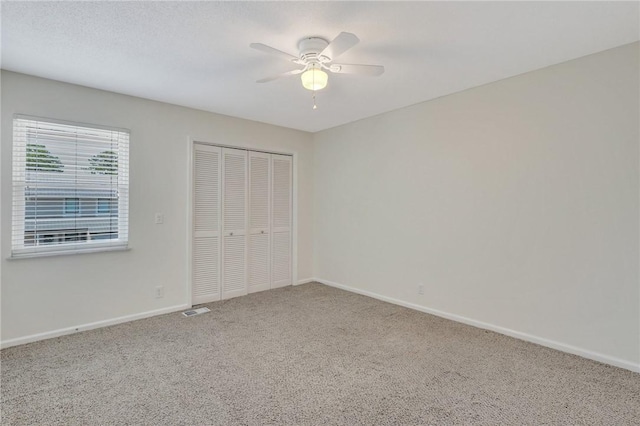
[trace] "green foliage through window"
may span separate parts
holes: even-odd
[[[95,155],[89,159],[90,166],[89,166],[88,170],[90,170],[92,174],[113,175],[118,175],[118,157],[116,152],[107,150]]]
[[[63,165],[58,157],[50,153],[50,152],[44,145],[38,144],[26,144],[26,170],[33,171],[42,171],[63,172],[64,165]]]

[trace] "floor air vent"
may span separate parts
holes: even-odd
[[[205,313],[210,312],[210,309],[205,307],[201,307],[203,308],[199,308],[186,311],[182,313],[185,317],[189,317],[194,316]]]

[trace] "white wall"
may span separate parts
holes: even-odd
[[[187,304],[187,211],[189,135],[224,144],[296,152],[298,160],[298,278],[311,278],[312,259],[312,135],[307,133],[88,88],[2,71],[1,219],[2,235],[1,256],[2,342],[37,334],[154,310]],[[16,113],[131,129],[130,161],[130,251],[62,256],[32,259],[6,260],[10,253],[12,116]],[[159,300],[153,296],[156,285],[165,285],[165,297]],[[154,212],[164,212],[164,225],[154,224]]]
[[[639,45],[635,43],[314,134],[315,190],[314,277],[366,292],[477,321],[562,348],[635,369],[640,361],[639,237]],[[424,295],[417,295],[417,283],[425,283]]]

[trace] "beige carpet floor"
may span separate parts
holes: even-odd
[[[208,304],[213,312],[188,319],[176,313],[1,350],[2,425],[307,425],[521,424],[532,425],[569,424],[638,425],[640,420],[640,375],[493,333],[314,283]]]

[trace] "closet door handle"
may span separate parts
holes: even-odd
[[[233,232],[229,232],[231,233],[228,235],[233,236]]]

